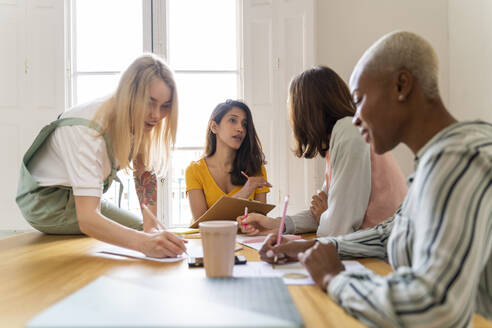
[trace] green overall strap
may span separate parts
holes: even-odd
[[[100,125],[88,119],[72,117],[55,120],[43,128],[34,142],[25,154],[23,160],[22,166],[27,172],[27,165],[33,156],[40,147],[57,127],[79,125],[88,127],[93,129],[100,133],[103,138],[104,138],[108,154],[111,164],[111,172],[104,184],[104,192],[106,192],[113,180],[117,181],[120,184],[119,193],[118,205],[121,206],[121,201],[123,190],[123,185],[116,173],[118,169],[115,164],[115,161],[112,152],[112,148],[109,139]],[[24,180],[24,184],[21,188],[27,190],[19,190],[20,193],[36,189],[39,186],[29,173],[30,178],[28,184]]]

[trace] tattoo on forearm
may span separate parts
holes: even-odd
[[[135,182],[136,192],[141,203],[148,205],[156,205],[157,199],[157,182],[156,175],[148,171],[144,171],[144,172],[140,174],[136,172],[135,175]]]

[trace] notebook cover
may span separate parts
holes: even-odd
[[[223,195],[219,200],[215,203],[199,218],[191,223],[190,228],[198,228],[198,223],[213,220],[231,220],[235,221],[237,217],[243,215],[245,207],[248,207],[248,213],[260,213],[265,215],[273,209],[276,205],[260,202],[255,200],[251,200]]]

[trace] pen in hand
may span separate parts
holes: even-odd
[[[241,171],[241,174],[249,180],[249,176],[243,171]],[[269,187],[273,187],[272,186],[269,182],[265,180],[265,186]]]
[[[289,199],[289,195],[285,196],[283,213],[281,220],[277,237],[277,241],[276,246],[279,246],[281,242],[281,238],[284,227],[286,213]],[[272,269],[274,269],[278,259],[278,257],[276,254],[274,257],[274,260],[272,264]]]
[[[158,220],[152,212],[146,205],[142,203],[141,206],[142,208],[146,213],[161,229],[165,231],[166,229],[166,228],[162,222]],[[185,248],[184,252],[188,257],[190,256],[186,249]]]
[[[243,226],[245,229],[247,226],[244,222],[244,220],[246,220],[248,216],[248,207],[246,206],[244,211]]]

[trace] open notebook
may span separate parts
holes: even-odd
[[[203,278],[183,279],[168,277],[160,279],[152,287],[145,282],[141,284],[104,276],[99,278],[57,303],[38,315],[28,323],[27,327],[231,327],[303,327],[303,323],[286,287],[280,278],[217,278],[211,279]]]

